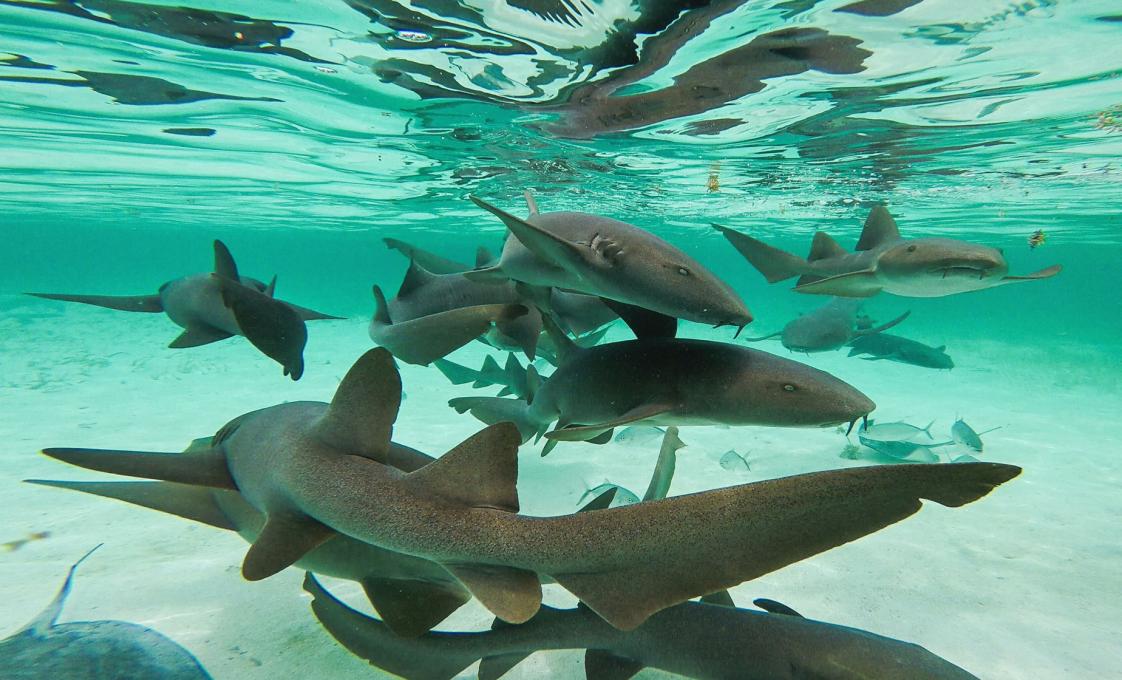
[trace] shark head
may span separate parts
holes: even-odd
[[[1000,250],[985,246],[952,239],[936,238],[900,240],[886,248],[877,258],[877,276],[887,291],[917,297],[933,297],[988,288],[999,284],[1008,272],[1008,266]]]

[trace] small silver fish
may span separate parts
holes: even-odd
[[[925,460],[930,461],[938,458],[931,449],[948,445],[954,442],[948,441],[938,443],[926,444],[908,441],[879,440],[859,435],[860,442],[865,446],[883,455],[900,460],[906,459],[915,460]]]
[[[1001,428],[1000,426],[978,433],[973,430],[965,421],[960,418],[953,424],[951,431],[952,440],[958,444],[973,451],[980,453],[983,449],[983,443],[981,439],[981,434],[985,434]]]
[[[719,462],[720,466],[726,470],[751,471],[750,465],[746,457],[731,449],[723,454]]]
[[[615,484],[609,483],[604,483],[595,487],[587,489],[582,495],[578,501],[578,505],[582,505],[586,499],[590,496],[594,498],[598,497],[605,492],[613,488],[617,491],[609,507],[618,507],[638,503],[640,499],[636,494],[625,488]]]
[[[921,435],[925,435],[930,440],[934,439],[929,430],[935,420],[933,420],[922,428],[900,421],[885,423],[880,423],[870,420],[858,431],[859,437],[877,440],[883,442],[906,442],[913,441]]]
[[[617,433],[614,439],[616,443],[632,446],[636,446],[645,445],[660,439],[664,436],[665,432],[663,428],[652,426],[637,425],[624,428]]]

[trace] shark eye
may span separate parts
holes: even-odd
[[[682,276],[686,276],[686,277],[690,276],[690,272],[687,268],[683,267],[678,267],[677,272]]]
[[[788,392],[793,392],[797,389],[795,385],[791,384],[783,384],[783,389]]]
[[[909,245],[907,248],[907,252],[915,252],[916,250],[916,246],[914,245]]]

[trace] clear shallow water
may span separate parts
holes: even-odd
[[[546,18],[563,10],[438,3],[231,4],[189,7],[120,2],[0,2],[0,292],[5,501],[0,542],[43,530],[52,536],[0,555],[8,613],[1,634],[17,629],[47,602],[68,564],[97,541],[109,544],[83,568],[71,606],[75,618],[118,618],[151,624],[191,649],[217,677],[345,677],[367,671],[316,628],[294,574],[248,585],[235,573],[245,546],[235,537],[131,508],[16,483],[22,478],[79,476],[32,453],[48,444],[174,449],[244,411],[291,399],[327,399],[350,362],[366,348],[371,282],[395,291],[406,263],[379,242],[391,235],[469,262],[478,242],[498,247],[502,226],[465,199],[473,192],[517,213],[530,187],[544,210],[581,209],[634,222],[677,244],[733,284],[758,319],[748,330],[760,335],[824,301],[768,285],[708,224],[724,223],[799,253],[822,227],[851,247],[871,204],[887,201],[905,236],[955,236],[1004,248],[1015,274],[1061,262],[1066,271],[1052,280],[939,299],[874,298],[867,306],[880,319],[913,310],[900,334],[947,347],[958,367],[949,373],[845,358],[844,351],[805,358],[873,395],[881,413],[947,428],[958,413],[1004,428],[987,437],[987,459],[1022,464],[1026,474],[982,503],[952,513],[931,507],[902,525],[738,588],[738,602],[771,596],[819,618],[918,642],[983,677],[1108,677],[1115,672],[1122,592],[1117,573],[1117,436],[1108,425],[1117,414],[1122,317],[1115,280],[1122,249],[1118,204],[1122,146],[1122,8],[1114,2],[923,2],[844,7],[844,2],[699,3],[688,23],[657,7],[606,2],[563,22]],[[178,331],[166,319],[70,307],[19,296],[29,289],[142,295],[174,276],[210,269],[210,240],[227,241],[243,270],[261,278],[277,272],[284,297],[353,319],[310,326],[307,377],[292,385],[242,341],[177,352],[162,348]],[[837,457],[845,438],[828,431],[693,429],[672,492],[680,493],[855,463]],[[569,446],[544,461],[524,455],[520,489],[527,512],[571,512],[585,487],[608,479],[641,491],[655,452]],[[476,422],[443,406],[460,393],[432,369],[409,368],[401,432],[408,443],[437,455],[474,430]],[[580,677],[579,655],[539,655],[515,671],[522,677]],[[749,476],[733,478],[712,459],[735,446],[760,458]],[[481,629],[491,620],[477,607],[454,622]],[[727,339],[730,334],[684,323],[682,334]],[[1031,251],[1025,239],[1038,228],[1049,240]],[[473,346],[454,358],[469,364],[483,355]]]

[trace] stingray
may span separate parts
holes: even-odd
[[[626,506],[554,517],[520,515],[516,486],[519,433],[513,423],[498,423],[476,433],[434,462],[407,474],[389,464],[390,438],[400,403],[401,380],[390,353],[381,347],[367,351],[348,372],[331,402],[290,402],[243,414],[221,428],[207,448],[186,454],[67,448],[44,449],[44,455],[94,470],[238,491],[267,520],[242,563],[242,575],[249,580],[267,579],[339,534],[389,550],[439,563],[496,616],[510,622],[528,621],[541,607],[541,580],[547,576],[578,597],[615,627],[631,630],[655,612],[690,598],[725,589],[880,529],[919,511],[924,498],[955,508],[978,499],[1021,472],[1018,467],[988,463],[858,468],[790,477]]]
[[[847,252],[825,232],[816,232],[807,260],[790,254],[737,231],[718,225],[713,225],[771,284],[798,276],[795,292],[848,297],[869,297],[881,292],[910,297],[937,297],[1021,282],[1050,278],[1061,271],[1060,264],[1023,276],[1008,276],[1008,266],[1000,250],[956,239],[942,238],[903,239],[895,222],[885,206],[877,205],[870,212],[854,252]]]
[[[0,678],[25,680],[119,680],[125,678],[159,678],[163,680],[209,680],[210,676],[190,652],[155,630],[131,622],[104,620],[57,623],[70,590],[76,569],[97,547],[73,564],[56,598],[29,624],[13,635],[0,641]]]
[[[708,601],[682,603],[655,614],[636,629],[623,633],[612,628],[583,605],[571,610],[544,606],[530,621],[516,626],[496,620],[490,632],[435,632],[413,639],[401,639],[381,622],[352,609],[329,593],[310,573],[304,580],[304,589],[312,595],[312,611],[329,634],[352,653],[379,668],[411,680],[448,680],[479,659],[479,680],[496,680],[536,651],[585,648],[584,670],[588,680],[625,680],[648,667],[702,680],[774,680],[778,678],[811,678],[827,680],[978,680],[975,676],[918,645],[850,627],[807,619],[783,604],[759,598],[755,603],[768,611],[737,609],[726,592]]]
[[[81,303],[123,311],[154,313],[163,312],[175,323],[185,329],[168,347],[185,348],[205,345],[237,335],[245,336],[257,349],[283,366],[285,374],[298,381],[304,369],[302,352],[308,337],[304,320],[339,319],[274,298],[275,278],[267,285],[255,279],[240,276],[232,255],[220,240],[214,242],[215,272],[187,276],[164,283],[156,295],[134,296],[106,296],[45,293],[29,293],[34,296],[48,299]]]

